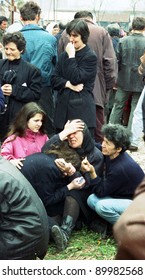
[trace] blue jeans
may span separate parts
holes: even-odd
[[[87,202],[88,206],[93,210],[100,216],[105,220],[112,224],[116,224],[115,223],[123,212],[125,211],[127,207],[131,204],[132,200],[128,199],[118,199],[109,197],[99,198],[94,194],[92,194],[88,197]]]

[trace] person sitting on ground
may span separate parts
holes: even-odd
[[[4,97],[1,87],[0,88],[0,112],[2,112],[4,110],[5,106]]]
[[[45,119],[46,115],[41,106],[34,102],[29,102],[22,107],[16,116],[13,122],[10,127],[9,131],[7,135],[8,136],[3,143],[1,149],[1,155],[8,160],[14,165],[18,168],[21,169],[25,157],[31,154],[38,152],[40,152],[43,145],[48,141],[48,137],[45,133]]]
[[[55,220],[55,224],[52,220],[51,236],[54,240],[56,244],[57,250],[63,250],[66,246],[67,241],[61,229],[58,227],[59,221],[63,215],[64,203],[66,196],[70,193],[72,189],[80,189],[84,186],[85,180],[79,183],[78,178],[82,176],[75,171],[80,169],[81,161],[80,156],[73,149],[68,146],[67,142],[63,143],[58,146],[54,146],[49,150],[44,153],[36,153],[26,157],[21,170],[22,174],[24,175],[34,188],[41,199],[45,207],[48,216]],[[61,166],[61,163],[65,171],[62,171],[57,167],[58,161]],[[57,230],[57,235],[52,232]]]
[[[102,131],[104,136],[104,140],[102,143],[102,152],[104,156],[106,162],[106,166],[105,170],[104,177],[100,177],[95,170],[93,166],[89,163],[89,159],[85,159],[82,163],[82,169],[87,172],[89,172],[92,179],[92,184],[94,187],[92,190],[92,194],[88,197],[87,202],[90,208],[95,211],[98,215],[111,224],[115,224],[119,217],[132,202],[134,192],[138,185],[142,180],[144,176],[144,173],[140,166],[130,157],[126,151],[130,144],[130,134],[127,128],[117,124],[109,124],[103,126]]]
[[[135,191],[133,202],[131,204],[120,217],[117,222],[114,226],[113,229],[114,237],[117,243],[117,252],[115,258],[117,260],[145,260],[145,202],[144,204],[145,198],[145,178],[144,178],[140,185],[139,185]]]
[[[63,130],[59,133],[50,138],[42,148],[42,151],[45,153],[51,152],[53,147],[61,147],[62,143],[67,143],[73,151],[74,154],[76,151],[82,161],[86,156],[90,162],[94,167],[98,175],[101,176],[103,171],[104,165],[104,161],[102,152],[95,146],[95,143],[90,133],[86,124],[81,119],[75,119],[66,123]],[[92,220],[92,210],[88,207],[87,203],[87,199],[91,192],[91,184],[90,179],[87,171],[86,173],[79,171],[79,173],[74,173],[73,176],[81,177],[82,175],[85,180],[85,187],[83,180],[79,188],[77,182],[73,182],[74,187],[68,191],[68,187],[64,197],[62,210],[61,215],[60,227],[67,241],[62,248],[62,250],[67,247],[68,242],[71,234],[77,223],[89,225]],[[58,159],[56,163],[60,170],[64,173],[66,172],[65,167]],[[53,227],[53,236],[58,239],[58,228]],[[60,209],[55,207],[56,215],[60,217]],[[53,174],[53,182],[55,178]]]
[[[0,157],[0,260],[33,260],[37,258],[43,259],[47,252],[49,239],[49,226],[47,214],[42,202],[35,191],[31,185],[21,173],[18,169],[11,165],[11,163],[4,158]]]

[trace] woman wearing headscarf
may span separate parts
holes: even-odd
[[[86,124],[80,119],[75,119],[67,122],[64,128],[60,133],[55,135],[43,146],[42,151],[46,153],[47,151],[52,149],[53,146],[60,146],[62,142],[68,142],[68,144],[80,157],[82,161],[86,157],[94,167],[97,173],[101,176],[103,171],[103,155],[99,149],[95,145],[95,143],[91,136]],[[80,170],[79,173],[74,173],[73,176],[76,177],[80,177],[80,173],[85,180],[85,186],[79,189],[74,188],[67,192],[65,199],[64,204],[61,227],[65,236],[68,241],[70,235],[76,224],[79,219],[85,223],[90,223],[91,221],[92,212],[89,208],[87,204],[87,199],[91,192],[91,182],[90,177],[88,173],[82,173]],[[59,168],[62,172],[65,172],[65,166],[58,160],[56,163]],[[58,229],[54,227],[53,230],[53,235],[56,236],[58,241]]]

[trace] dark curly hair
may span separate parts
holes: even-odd
[[[122,152],[123,152],[129,148],[130,144],[130,140],[131,134],[128,129],[121,125],[117,124],[107,124],[102,127],[102,132],[105,137],[114,144],[116,148],[122,147]]]
[[[21,32],[17,31],[18,32],[8,33],[4,34],[3,37],[3,45],[5,46],[10,43],[12,42],[16,44],[14,45],[16,45],[18,50],[24,52],[26,47],[26,41],[24,37]]]

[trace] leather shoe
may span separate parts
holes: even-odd
[[[138,147],[136,146],[130,145],[129,148],[130,151],[134,152],[138,150]]]
[[[68,241],[66,236],[62,229],[57,225],[53,225],[55,226],[52,226],[51,231],[51,236],[53,239],[55,243],[58,250],[59,251],[63,251],[67,246],[67,241]]]

